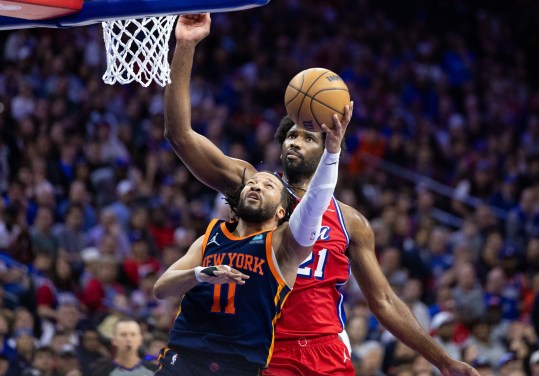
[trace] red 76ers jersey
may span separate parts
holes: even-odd
[[[308,337],[340,333],[343,329],[346,321],[343,304],[343,296],[338,290],[347,280],[350,274],[350,267],[348,258],[345,254],[349,243],[349,237],[345,227],[343,216],[337,200],[333,197],[323,217],[321,233],[313,248],[311,254],[299,267],[295,284],[282,310],[282,315],[276,324],[276,339]]]

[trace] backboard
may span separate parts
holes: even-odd
[[[29,7],[39,7],[50,8],[58,6],[64,6],[69,3],[76,3],[76,0],[8,0],[4,1],[0,0],[0,30],[31,28],[42,27],[61,28],[87,25],[109,20],[129,19],[191,13],[210,12],[210,13],[240,10],[266,5],[270,0],[87,0],[82,3],[82,8],[78,11],[76,6],[72,6],[63,14],[70,13],[62,16],[39,20],[22,18],[24,11]]]

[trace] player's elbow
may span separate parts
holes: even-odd
[[[370,309],[373,314],[378,317],[391,310],[395,303],[395,295],[388,292],[384,292],[377,294],[371,294],[367,297],[367,301]]]
[[[158,300],[164,299],[166,298],[165,291],[163,284],[161,279],[157,281],[156,282],[153,288],[153,293],[156,299],[160,299]]]

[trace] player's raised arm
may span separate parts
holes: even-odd
[[[304,196],[292,214],[288,224],[282,232],[282,241],[277,235],[274,241],[279,243],[280,247],[275,247],[278,251],[278,260],[288,260],[279,264],[288,283],[295,280],[297,268],[311,252],[312,247],[317,239],[321,228],[322,217],[329,205],[337,183],[341,142],[344,136],[348,123],[341,124],[336,114],[334,120],[334,127],[330,128],[323,123],[321,127],[326,134],[324,152],[313,177]],[[346,116],[351,117],[351,106],[346,106]]]
[[[229,187],[239,185],[245,170],[247,177],[257,172],[253,166],[244,161],[228,157],[208,139],[194,131],[191,126],[190,80],[196,45],[209,34],[210,30],[211,19],[208,13],[203,14],[183,15],[179,17],[175,32],[176,46],[171,65],[171,83],[165,88],[165,136],[178,156],[198,180],[218,191],[223,192]]]

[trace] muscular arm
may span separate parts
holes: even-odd
[[[214,284],[233,283],[244,284],[246,279],[251,278],[237,270],[224,265],[215,265],[216,269],[211,272],[211,275],[203,275],[200,270],[212,268],[198,268],[202,262],[202,247],[205,236],[200,236],[191,246],[185,256],[173,264],[169,268],[156,282],[154,286],[154,294],[157,299],[165,299],[171,297],[182,297],[183,295],[202,281]],[[195,268],[200,269],[197,273],[201,279],[197,279]]]
[[[367,220],[355,210],[348,206],[342,205],[347,228],[350,232],[350,238],[349,255],[352,271],[368,303],[370,309],[383,326],[405,344],[416,351],[441,370],[449,367],[453,361],[449,356],[423,329],[403,301],[398,298],[391,288],[380,268],[374,252],[374,234]]]
[[[173,264],[159,277],[154,286],[154,294],[157,299],[165,299],[171,297],[181,297],[188,291],[199,283],[195,277],[194,268],[201,265],[202,261],[202,245],[204,236],[200,236],[191,246],[186,254],[180,259]]]
[[[220,192],[224,192],[227,188],[238,186],[245,170],[248,178],[257,170],[245,161],[228,157],[208,139],[192,129],[191,123],[190,80],[196,44],[209,33],[209,15],[205,14],[204,18],[194,19],[187,16],[180,16],[176,30],[176,36],[177,42],[171,66],[171,83],[165,89],[165,136],[178,156],[195,177],[208,186]]]

